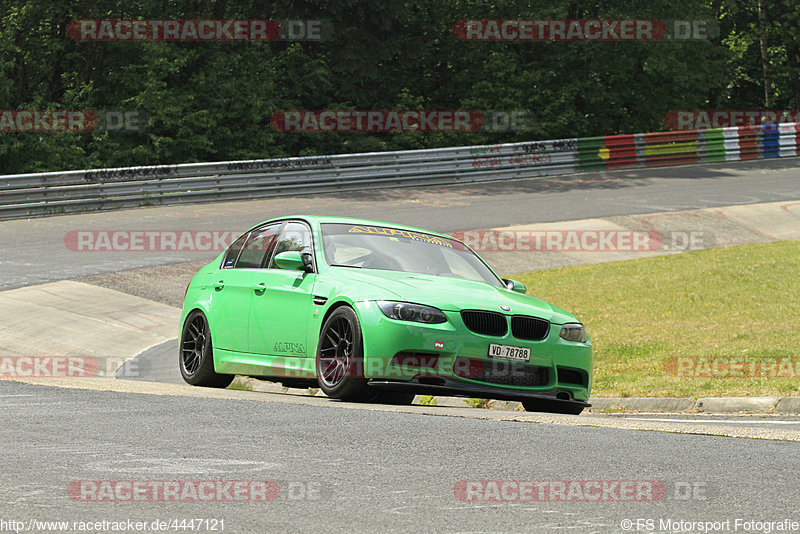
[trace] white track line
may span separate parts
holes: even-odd
[[[681,419],[659,418],[630,418],[626,417],[621,419],[661,422],[680,423],[714,423],[737,424],[772,424],[795,425],[800,424],[800,421],[781,421],[759,420],[751,420],[741,421],[726,419]]]

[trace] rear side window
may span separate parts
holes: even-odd
[[[275,246],[277,239],[277,235],[282,223],[278,223],[259,228],[250,232],[247,240],[239,255],[238,259],[235,264],[235,268],[261,268],[264,264],[265,258],[269,258]]]
[[[222,263],[222,269],[233,268],[240,253],[249,234],[250,233],[246,233],[240,237],[230,246]]]

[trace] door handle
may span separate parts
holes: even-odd
[[[219,280],[213,284],[214,289],[219,290],[223,289],[225,284],[223,280]]]
[[[265,283],[258,283],[253,286],[253,290],[258,293],[266,290],[266,286]]]

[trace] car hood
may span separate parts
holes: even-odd
[[[478,309],[492,311],[509,315],[530,315],[546,319],[555,324],[562,324],[570,322],[579,322],[573,315],[540,299],[481,282],[455,278],[412,273],[369,269],[331,268],[336,270],[337,278],[371,286],[371,290],[367,293],[377,300],[398,300],[434,306],[444,311],[459,311],[465,309]],[[502,310],[500,306],[507,306],[511,311]]]

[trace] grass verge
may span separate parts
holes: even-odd
[[[572,312],[586,325],[593,344],[594,364],[593,396],[615,397],[648,396],[686,397],[695,396],[800,396],[800,241],[781,241],[767,244],[736,246],[624,261],[540,271],[513,276],[528,286],[528,293]],[[745,362],[743,369],[725,367],[723,357]],[[750,363],[775,359],[775,373],[762,363]],[[751,373],[756,364],[758,377],[730,376],[738,373]],[[715,361],[718,368],[700,367]],[[683,362],[680,374],[676,371],[676,362]]]

